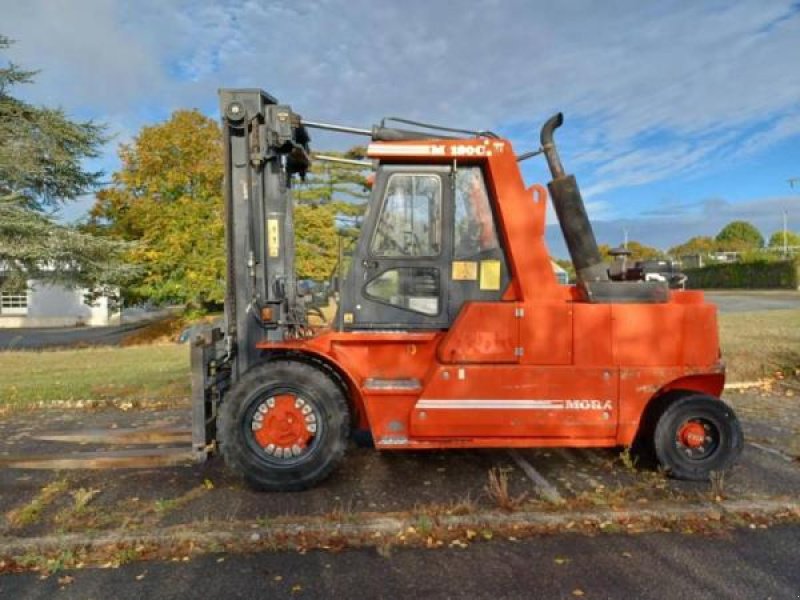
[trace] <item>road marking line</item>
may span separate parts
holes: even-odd
[[[594,463],[591,459],[592,455],[592,451],[587,451],[584,449],[571,448],[573,449],[553,448],[552,451],[560,456],[567,462],[570,467],[576,467],[573,469],[574,475],[590,485],[592,489],[596,489],[602,485],[598,480],[586,473],[581,472],[574,459],[579,459],[588,458],[588,462],[592,463],[592,466],[599,466],[599,463]]]
[[[564,499],[553,485],[546,479],[525,459],[521,455],[517,450],[509,450],[508,454],[517,464],[534,484],[537,494],[547,501],[556,504],[560,504],[564,503]]]
[[[747,444],[767,453],[772,454],[781,458],[788,462],[794,462],[795,458],[776,449],[770,448],[754,442],[747,442]]]
[[[593,466],[598,467],[606,467],[606,461],[597,454],[598,449],[575,448],[575,451],[583,458]]]

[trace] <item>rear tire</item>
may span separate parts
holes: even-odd
[[[719,399],[712,396],[697,394],[683,397],[669,404],[658,418],[653,437],[655,454],[662,467],[674,478],[697,481],[707,481],[712,472],[724,471],[732,466],[739,456],[743,447],[743,435],[739,421],[731,407]]]
[[[349,434],[350,417],[346,399],[339,385],[322,371],[306,363],[284,360],[266,363],[250,370],[231,389],[220,408],[221,435],[221,450],[227,465],[235,472],[242,476],[251,488],[261,491],[298,491],[312,487],[327,477],[343,458]],[[276,456],[266,450],[256,432],[259,407],[263,411],[268,401],[291,396],[302,400],[303,406],[309,407],[315,416],[314,433],[299,453],[283,456]]]

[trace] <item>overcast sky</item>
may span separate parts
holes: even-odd
[[[130,139],[142,125],[166,119],[174,108],[195,107],[216,118],[217,87],[262,87],[309,118],[366,126],[387,115],[424,119],[452,126],[495,129],[511,139],[519,152],[535,148],[540,124],[555,111],[563,111],[567,120],[558,135],[565,164],[579,179],[601,242],[618,244],[627,228],[630,237],[665,249],[694,235],[714,235],[729,219],[750,219],[767,235],[781,228],[782,210],[788,210],[791,228],[800,232],[800,181],[792,192],[787,179],[800,176],[800,3],[787,1],[586,2],[388,0],[247,1],[3,0],[1,32],[17,41],[6,57],[28,68],[42,69],[35,83],[17,92],[32,102],[62,106],[71,116],[103,120],[117,136],[98,165],[110,172],[116,167],[116,143]],[[533,158],[525,167],[526,181],[547,181],[544,165]],[[547,236],[555,255],[565,255],[557,227],[551,227]],[[86,198],[65,210],[65,219],[78,218],[92,201]]]

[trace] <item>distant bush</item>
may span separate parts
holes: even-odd
[[[694,269],[688,269],[684,271],[688,278],[687,289],[731,289],[738,288],[761,289],[798,289],[800,285],[800,262],[796,260],[768,260],[763,258],[746,262],[716,264]]]

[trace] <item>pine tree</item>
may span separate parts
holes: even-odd
[[[340,237],[344,237],[349,246],[358,234],[369,196],[369,186],[367,182],[368,168],[316,159],[304,182],[297,184],[293,192],[296,204],[295,215],[297,237],[296,244],[296,270],[299,278],[327,280],[337,265]],[[325,152],[324,155],[353,160],[363,159],[367,153],[364,147],[355,147],[346,152]]]
[[[91,287],[101,284],[116,284],[124,281],[131,270],[118,260],[124,245],[110,240],[98,239],[56,222],[52,213],[64,203],[96,188],[102,173],[85,170],[82,163],[85,159],[97,156],[104,141],[103,126],[91,121],[79,122],[70,120],[62,110],[34,106],[10,95],[14,86],[31,83],[35,74],[9,62],[6,68],[0,68],[0,268],[2,275],[0,286],[21,287],[30,279]],[[8,48],[12,41],[0,34],[0,50]]]

